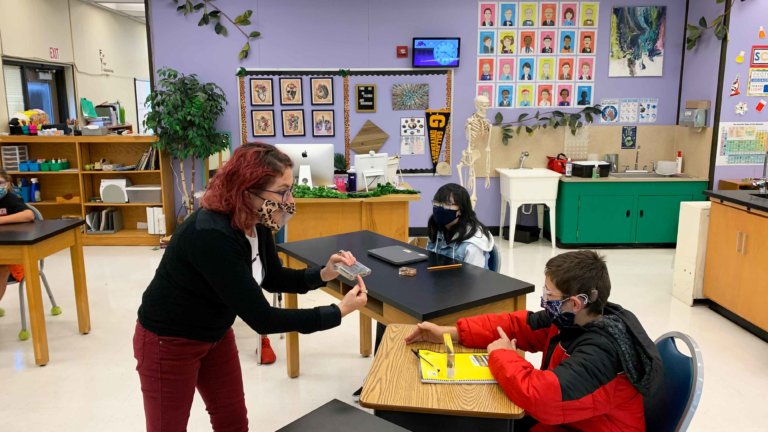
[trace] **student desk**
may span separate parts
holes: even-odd
[[[363,386],[360,402],[361,406],[374,409],[376,415],[413,431],[430,431],[439,430],[443,432],[466,430],[512,430],[513,420],[523,417],[524,411],[509,400],[498,384],[421,384],[418,369],[418,359],[410,352],[412,348],[445,352],[444,345],[422,342],[406,345],[404,339],[416,326],[396,324],[388,326]],[[482,349],[473,349],[454,344],[455,352],[486,352]]]
[[[331,254],[341,249],[349,251],[361,262],[373,271],[364,279],[368,290],[368,302],[360,312],[360,354],[368,357],[372,352],[371,319],[387,324],[398,323],[414,324],[426,320],[443,325],[454,324],[458,318],[480,314],[525,309],[525,294],[533,292],[534,285],[482,268],[466,264],[460,268],[431,272],[427,271],[428,261],[408,265],[417,269],[417,275],[413,277],[398,276],[398,267],[367,255],[369,249],[393,245],[399,245],[413,249],[417,247],[368,231],[359,231],[296,242],[278,244],[277,248],[293,261],[299,261],[309,266],[323,266]],[[299,362],[298,333],[290,333],[286,336],[288,376],[293,377],[299,376]],[[342,276],[321,289],[339,299],[353,286]],[[296,295],[292,294],[286,302],[286,308],[297,308]],[[440,260],[444,262],[455,262],[444,257]],[[296,262],[291,262],[290,267],[298,267]],[[431,258],[436,258],[435,254],[430,253]]]
[[[0,264],[22,264],[25,269],[25,281],[31,328],[31,332],[36,365],[45,366],[49,360],[47,337],[43,309],[38,262],[42,259],[65,248],[70,248],[79,331],[83,334],[88,334],[91,330],[80,226],[85,222],[77,218],[77,220],[48,220],[5,225],[0,225]]]

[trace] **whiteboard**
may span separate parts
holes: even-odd
[[[148,80],[134,79],[135,83],[135,89],[137,113],[137,129],[139,134],[147,134],[147,130],[144,125],[144,120],[150,109],[144,106],[144,104],[151,91],[150,81]]]

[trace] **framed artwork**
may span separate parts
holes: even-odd
[[[282,118],[282,122],[283,136],[305,136],[304,119],[304,109],[298,109],[294,110],[281,110]]]
[[[496,24],[496,14],[497,14],[495,2],[482,2],[478,4],[479,12],[479,20],[478,27],[494,27]]]
[[[392,110],[426,110],[429,106],[429,84],[423,83],[406,83],[402,84],[394,84],[392,87]],[[491,65],[491,72],[493,69],[493,65]]]
[[[496,106],[501,107],[514,107],[514,102],[515,90],[514,85],[499,85],[497,89],[497,101]]]
[[[499,58],[498,61],[499,66],[497,76],[499,81],[514,81],[515,79],[514,75],[515,71],[515,58]]]
[[[553,84],[539,84],[537,87],[537,106],[542,107],[552,107],[552,98]]]
[[[578,7],[578,3],[573,2],[571,3],[561,3],[560,8],[560,20],[561,26],[566,27],[574,27],[577,21]]]
[[[572,81],[574,78],[574,58],[564,57],[560,57],[558,60],[558,69],[557,76],[558,80]]]
[[[534,86],[531,84],[523,84],[519,85],[518,84],[517,104],[518,107],[529,107],[533,106],[533,96]]]
[[[303,105],[302,84],[302,78],[279,78],[280,87],[281,105]]]
[[[533,81],[535,76],[535,59],[532,57],[522,57],[518,59],[518,65],[519,69],[518,78],[519,81]]]
[[[492,30],[484,30],[479,32],[478,42],[479,40],[478,54],[480,55],[495,54],[496,36],[496,32]]]
[[[555,57],[538,57],[538,81],[551,81],[555,79]]]
[[[610,42],[609,77],[662,76],[663,69],[666,13],[666,6],[638,6],[634,7],[613,7],[611,21],[617,24],[611,26]]]
[[[519,50],[519,54],[525,54],[530,55],[536,53],[536,45],[537,41],[536,30],[530,31],[521,31],[519,38],[520,45]]]
[[[312,110],[312,127],[313,131],[312,133],[313,137],[331,137],[335,136],[334,110]]]
[[[580,18],[582,27],[597,27],[598,15],[598,10],[599,6],[598,2],[581,2],[581,14]]]
[[[559,53],[564,54],[572,54],[576,51],[574,47],[575,43],[576,32],[571,30],[561,30],[559,38]]]
[[[555,48],[557,39],[556,31],[552,30],[541,30],[539,34],[540,38],[539,43],[539,52],[542,54],[552,54],[556,52]]]
[[[593,81],[594,58],[590,57],[582,57],[578,59],[578,67],[577,72],[579,81]]]
[[[595,54],[595,31],[588,31],[582,30],[579,34],[579,53],[588,55]]]
[[[494,58],[478,58],[478,81],[494,81]]]
[[[489,102],[493,103],[494,88],[494,84],[478,84],[476,87],[476,96],[483,96],[487,97]]]
[[[255,78],[250,80],[251,96],[251,106],[273,106],[273,80],[270,78]]]
[[[274,110],[251,110],[252,124],[252,135],[255,137],[274,137],[275,133]]]
[[[500,5],[500,15],[499,19],[500,23],[499,27],[516,27],[516,11],[517,3],[509,3],[501,2]]]
[[[538,6],[538,2],[521,2],[519,5],[519,27],[538,27],[537,12]]]
[[[557,9],[557,3],[541,3],[540,7],[541,13],[540,11],[541,27],[552,27],[556,26],[558,14]]]
[[[593,85],[589,84],[590,85],[577,85],[575,99],[576,97],[576,106],[588,106],[592,104]]]
[[[356,104],[355,102],[356,112],[376,112],[376,84],[359,84],[355,86],[356,90]]]
[[[501,30],[498,36],[499,40],[498,47],[498,53],[501,55],[510,55],[515,53],[515,31],[511,30]]]
[[[572,101],[573,85],[569,84],[557,84],[557,106],[572,106]]]
[[[333,77],[310,77],[311,99],[311,105],[333,105],[334,101],[333,92]]]

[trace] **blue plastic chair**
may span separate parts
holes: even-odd
[[[655,343],[659,351],[664,366],[664,378],[661,386],[654,397],[645,399],[645,408],[646,430],[658,432],[686,431],[698,406],[703,388],[703,366],[702,353],[694,340],[686,334],[678,332],[668,332],[657,339]],[[687,346],[691,356],[681,353],[677,347],[675,340],[680,340]]]
[[[490,251],[488,261],[488,268],[495,272],[500,272],[501,263],[501,259],[498,247],[494,244],[494,248]]]
[[[24,288],[25,276],[19,283],[19,299],[20,305],[21,327],[18,338],[23,341],[29,339],[30,335],[27,329],[26,309],[24,299]],[[47,294],[52,305],[51,312],[52,315],[60,315],[62,312],[61,308],[57,305],[44,272],[44,260],[39,260],[39,273]],[[35,214],[35,220],[43,220],[43,217],[37,208],[27,203],[27,207]]]

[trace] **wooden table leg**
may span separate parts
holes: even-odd
[[[49,356],[45,320],[43,309],[38,259],[33,252],[31,247],[23,246],[23,263],[25,271],[25,280],[30,322],[32,339],[35,357],[35,363],[40,366],[46,365],[49,360]]]
[[[91,329],[89,306],[82,245],[82,239],[79,227],[74,230],[75,236],[75,244],[70,247],[71,262],[73,274],[76,304],[79,332],[82,334],[88,334]]]
[[[372,321],[370,317],[366,315],[359,311],[360,344],[360,354],[364,357],[369,357],[372,353],[372,339],[371,335],[372,331]]]
[[[295,378],[299,376],[300,372],[299,345],[299,336],[298,332],[286,332],[286,353],[287,373],[290,378]],[[293,293],[285,293],[285,309],[298,309],[298,301],[297,294]]]

